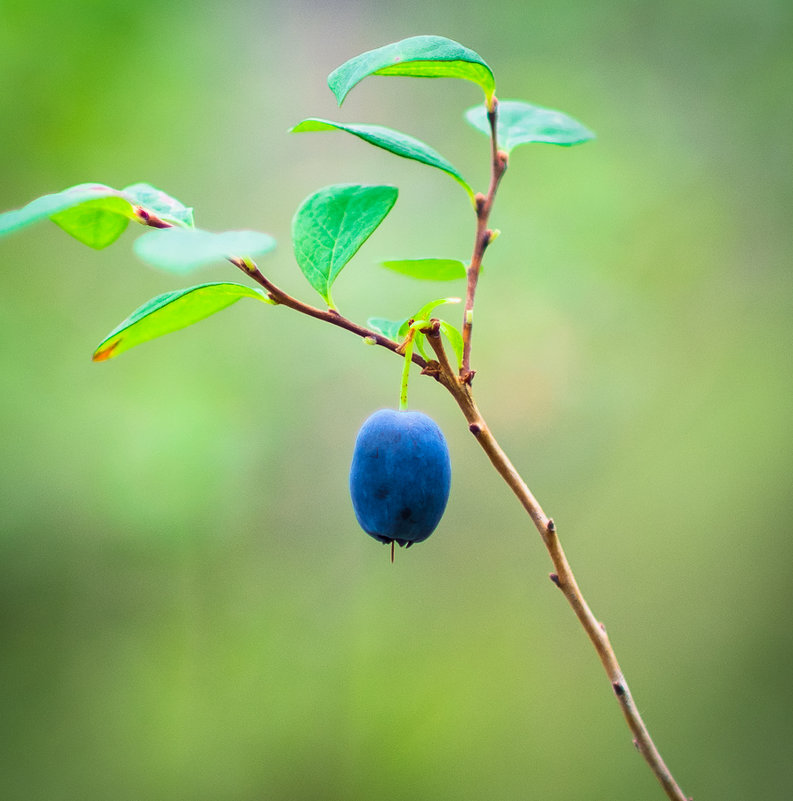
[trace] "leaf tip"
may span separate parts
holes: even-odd
[[[328,75],[327,82],[329,88],[333,94],[337,101],[339,108],[342,104],[350,87],[345,88],[340,77],[341,67],[336,69]]]
[[[114,356],[123,338],[118,338],[110,343],[99,347],[92,356],[92,362],[100,362],[108,360]]]

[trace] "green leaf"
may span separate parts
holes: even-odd
[[[448,322],[440,320],[440,330],[447,338],[457,358],[458,367],[462,364],[463,352],[463,339],[459,330]]]
[[[95,249],[102,249],[113,243],[122,234],[129,224],[131,207],[127,200],[119,196],[109,196],[87,201],[51,215],[49,219],[79,241]]]
[[[434,300],[426,304],[413,316],[413,321],[419,321],[423,320],[428,321],[431,319],[432,312],[438,307],[445,304],[461,303],[461,298],[442,298],[440,299]]]
[[[367,186],[352,184],[336,184],[321,189],[303,201],[292,220],[292,234],[294,251],[297,262],[309,282],[325,300],[331,309],[335,309],[331,295],[331,286],[342,269],[379,225],[397,201],[398,188],[389,186]]]
[[[123,189],[121,193],[133,203],[144,208],[166,222],[190,228],[194,227],[193,209],[184,206],[181,202],[146,183],[136,183]]]
[[[134,216],[131,205],[123,199],[118,191],[100,184],[81,184],[59,192],[39,197],[20,209],[10,211],[0,215],[0,235],[7,234],[44,219],[51,218],[71,235],[95,248],[105,247],[117,239]],[[88,207],[81,211],[82,206]]]
[[[389,320],[385,318],[372,317],[368,319],[366,323],[367,327],[397,342],[401,340],[407,331],[408,322],[408,318],[396,321]]]
[[[509,152],[518,145],[535,142],[568,146],[585,142],[594,138],[595,134],[573,118],[561,112],[537,106],[519,100],[499,100],[497,108],[497,136],[499,148]],[[481,105],[468,109],[465,113],[466,121],[490,138],[491,132],[486,106]]]
[[[460,298],[444,298],[432,301],[421,308],[413,317],[395,321],[384,318],[373,317],[368,319],[366,323],[367,327],[397,342],[402,341],[407,334],[413,320],[413,328],[419,328],[430,320],[432,312],[439,306],[448,303],[460,303]],[[441,330],[447,337],[457,357],[458,365],[462,362],[463,343],[462,336],[454,326],[444,320],[439,320]],[[422,356],[427,360],[428,356],[423,344],[425,336],[417,329],[414,341]]]
[[[267,296],[259,290],[239,284],[225,282],[204,284],[165,293],[150,300],[136,310],[113,330],[99,345],[93,355],[93,361],[104,361],[144,342],[191,325],[229,306],[244,296],[269,303]]]
[[[184,273],[211,262],[222,261],[231,257],[250,257],[272,251],[276,244],[275,240],[267,234],[253,231],[231,231],[220,233],[215,233],[193,228],[170,228],[154,230],[139,237],[134,244],[134,250],[141,259],[157,267],[179,273]]]
[[[446,321],[438,319],[439,329],[447,338],[457,358],[458,367],[462,362],[464,345],[462,336],[458,329]],[[427,319],[417,319],[410,326],[415,332],[415,343],[419,350],[422,356],[426,359],[430,358],[424,346],[427,335],[419,329],[425,327],[428,321]],[[459,299],[447,299],[442,302],[459,302]]]
[[[439,169],[451,175],[466,191],[473,200],[474,192],[456,168],[435,150],[419,140],[398,131],[380,125],[345,124],[317,118],[308,118],[292,128],[290,132],[307,132],[337,130],[345,131],[375,146],[382,148],[399,156],[417,161]]]
[[[328,76],[328,83],[340,106],[350,90],[365,77],[375,74],[435,78],[448,77],[465,79],[476,83],[483,89],[487,104],[491,103],[495,90],[495,82],[491,69],[477,53],[448,38],[427,35],[408,38],[359,55],[341,65]]]
[[[418,350],[421,355],[425,360],[429,360],[430,357],[425,347],[426,336],[419,331],[417,331],[415,335],[414,342]]]
[[[462,279],[467,275],[465,263],[455,259],[422,258],[418,259],[409,259],[382,261],[381,265],[387,269],[418,279],[425,280],[444,281]]]
[[[442,298],[427,303],[413,316],[396,321],[384,318],[372,317],[367,320],[366,326],[398,342],[406,335],[411,322],[424,323],[428,322],[434,309],[441,305],[461,302],[461,298]]]
[[[57,193],[42,196],[23,207],[0,215],[0,235],[7,234],[44,219],[49,218],[76,239],[96,249],[101,249],[113,243],[125,230],[130,220],[141,221],[135,210],[140,207],[150,214],[177,225],[192,225],[192,212],[174,199],[146,184],[137,184],[120,191],[101,184],[86,183],[75,186]]]
[[[438,306],[450,303],[459,303],[461,298],[442,298],[427,303],[412,317],[413,323],[409,325],[416,330],[415,342],[422,356],[427,360],[428,356],[423,344],[425,337],[418,329],[430,321],[432,313]],[[406,333],[409,324],[404,325]]]

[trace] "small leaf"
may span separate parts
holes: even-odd
[[[67,233],[79,241],[95,249],[102,249],[113,243],[126,229],[132,216],[130,203],[120,196],[109,196],[87,201],[51,215],[50,219]]]
[[[448,77],[465,79],[477,83],[484,91],[487,104],[491,103],[496,88],[492,70],[477,53],[448,38],[424,35],[409,38],[363,53],[344,63],[329,75],[328,83],[340,106],[350,90],[364,78],[370,75],[395,75],[432,78]]]
[[[512,100],[500,100],[497,107],[497,131],[498,147],[509,153],[516,146],[532,142],[547,143],[568,146],[585,142],[594,138],[595,134],[577,121],[562,112],[533,105],[522,101]],[[465,113],[466,121],[489,138],[491,133],[486,106],[481,105],[468,109]]]
[[[96,249],[101,249],[113,243],[125,230],[130,220],[141,221],[136,212],[137,207],[176,225],[192,225],[192,211],[164,193],[146,184],[137,184],[120,191],[101,184],[86,183],[75,186],[57,193],[42,196],[20,209],[0,214],[0,235],[10,233],[30,224],[49,218],[76,239]]]
[[[472,199],[474,194],[472,189],[456,168],[435,150],[419,140],[398,131],[380,125],[350,124],[339,123],[317,118],[308,118],[292,128],[290,132],[305,132],[339,130],[347,132],[373,145],[391,152],[399,156],[417,161],[439,169],[451,175],[466,191]]]
[[[457,358],[458,367],[462,364],[463,350],[464,350],[463,339],[459,330],[449,323],[439,319],[439,329],[447,338]],[[426,359],[430,358],[424,346],[427,335],[420,329],[426,326],[427,320],[419,320],[413,322],[409,327],[415,331],[415,343],[419,350],[422,356]],[[454,301],[458,299],[450,299]]]
[[[194,227],[193,209],[184,206],[181,202],[146,183],[136,183],[123,189],[121,193],[133,203],[143,207],[164,221],[190,228]]]
[[[385,318],[372,317],[367,320],[367,327],[397,342],[401,342],[407,334],[410,328],[415,329],[414,341],[420,353],[426,359],[430,358],[424,347],[424,340],[426,336],[419,331],[429,320],[434,309],[443,304],[460,302],[460,298],[443,298],[432,301],[421,308],[414,316],[397,321],[393,321]],[[462,361],[462,337],[457,329],[447,322],[440,320],[440,330],[447,336],[458,359],[458,364]]]
[[[113,330],[99,345],[93,355],[93,361],[104,361],[144,342],[191,325],[229,306],[243,297],[251,297],[268,303],[267,295],[259,290],[239,284],[223,282],[203,284],[185,289],[168,292],[153,298],[136,310]]]
[[[321,189],[303,201],[292,221],[292,234],[294,251],[297,262],[309,282],[325,300],[330,308],[334,309],[331,293],[331,286],[342,269],[374,231],[390,211],[397,199],[398,188],[389,186],[367,186],[351,184],[336,184]]]
[[[404,336],[406,332],[408,323],[408,318],[396,321],[389,320],[385,318],[372,317],[368,319],[366,323],[367,327],[395,341],[400,341]]]
[[[457,358],[458,367],[462,364],[463,352],[463,339],[459,330],[448,322],[440,320],[440,330],[447,338]]]
[[[425,360],[429,360],[429,356],[425,346],[426,335],[417,330],[414,338],[414,342],[418,350],[421,355]]]
[[[220,233],[215,233],[193,228],[169,228],[154,230],[139,237],[134,244],[134,250],[141,259],[157,267],[179,273],[183,273],[212,262],[222,261],[231,257],[249,257],[271,251],[276,245],[275,240],[267,234],[253,231],[231,231]]]
[[[458,298],[443,298],[434,300],[426,304],[413,316],[413,321],[420,321],[422,320],[429,321],[432,313],[437,307],[445,304],[460,303],[462,299]]]
[[[384,318],[372,317],[367,320],[367,327],[397,341],[403,339],[412,323],[428,323],[433,310],[443,304],[460,302],[460,298],[443,298],[426,303],[417,313],[409,318],[404,318],[398,321],[394,321]]]
[[[124,230],[130,219],[134,218],[134,212],[129,202],[123,199],[118,191],[104,185],[88,183],[75,186],[57,193],[45,195],[34,200],[21,209],[9,211],[0,216],[0,235],[12,232],[43,219],[52,218],[68,233],[95,248],[102,248],[112,243]],[[79,212],[79,206],[88,205],[85,215]]]
[[[455,259],[421,258],[383,261],[381,265],[389,270],[418,279],[425,280],[444,281],[462,279],[466,277],[466,266],[464,262]]]

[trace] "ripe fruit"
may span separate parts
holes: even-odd
[[[356,440],[350,475],[350,491],[355,514],[362,528],[379,542],[388,543],[396,543],[403,547],[425,540],[436,528],[445,510],[450,488],[451,468],[447,445],[441,430],[431,418],[421,412],[381,409],[370,416],[361,427]]]

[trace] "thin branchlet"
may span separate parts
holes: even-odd
[[[608,677],[639,751],[654,773],[669,799],[673,801],[690,801],[680,788],[659,753],[635,704],[604,626],[593,614],[581,591],[559,540],[557,526],[546,514],[491,432],[474,401],[470,386],[450,365],[439,333],[436,329],[427,331],[427,339],[436,354],[440,369],[439,382],[449,390],[469,424],[469,428],[497,471],[508,485],[531,518],[549,554],[555,570],[550,576],[551,580],[564,594],[595,649]]]
[[[293,297],[278,287],[269,279],[263,275],[254,261],[246,257],[229,256],[227,260],[266,290],[268,299],[272,304],[285,306],[305,315],[344,329],[358,336],[367,344],[380,346],[399,354],[401,343],[394,341],[380,333],[360,325],[341,315],[337,310],[314,307]],[[142,224],[158,228],[170,228],[174,225],[147,214],[146,216],[138,215]],[[424,371],[428,365],[426,360],[418,353],[414,353],[411,360]]]
[[[497,140],[497,126],[498,102],[495,96],[487,113],[491,131],[491,177],[487,194],[478,193],[475,197],[476,221],[476,228],[473,251],[470,263],[467,269],[467,285],[462,328],[463,352],[459,374],[469,385],[473,378],[473,372],[470,367],[474,303],[483,256],[493,237],[493,233],[488,227],[488,222],[499,184],[507,168],[508,158],[506,153],[498,149]]]

